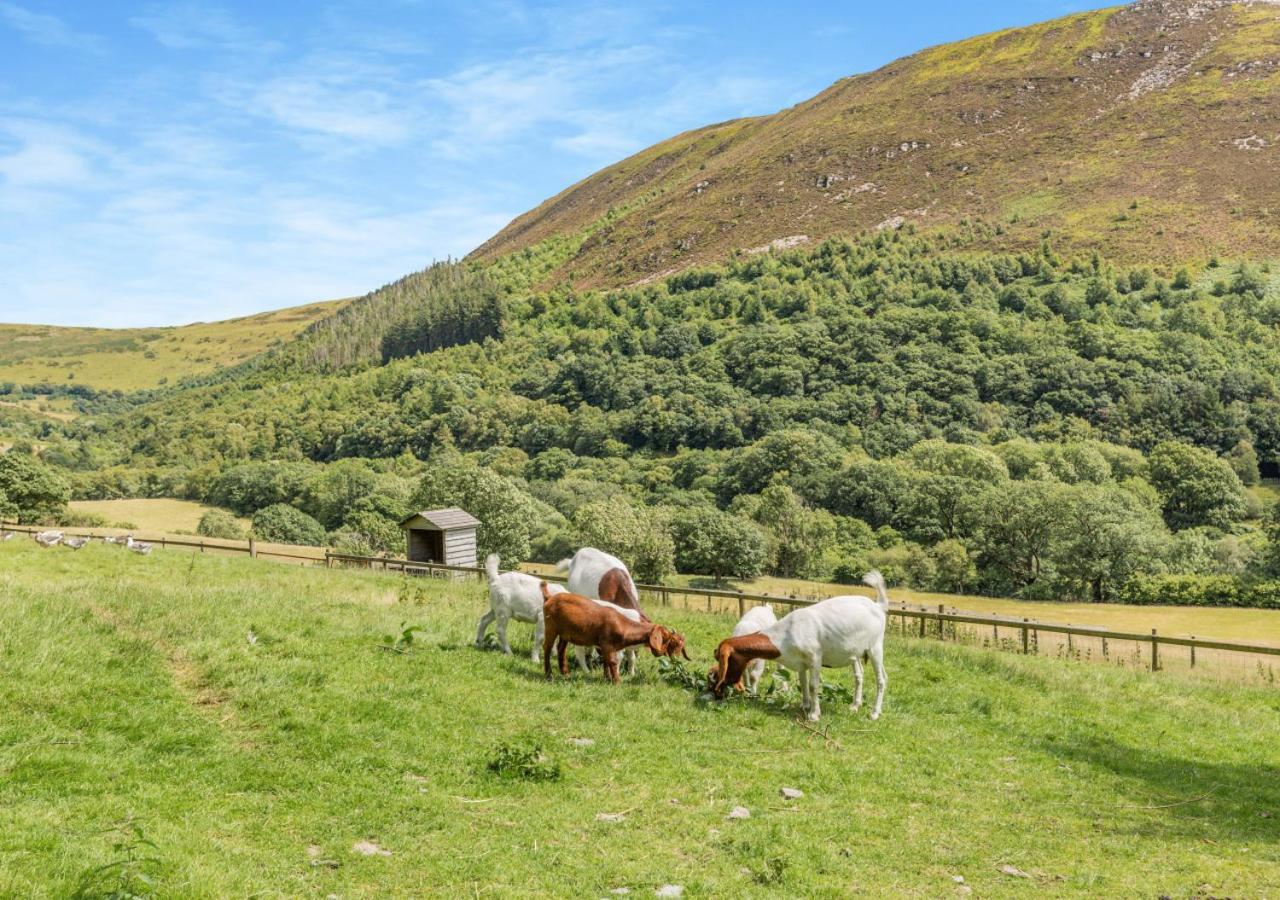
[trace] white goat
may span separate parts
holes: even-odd
[[[597,599],[589,598],[597,605],[613,610],[633,622],[638,623],[642,622],[642,616],[638,610],[622,607],[610,602]],[[574,645],[574,656],[583,672],[589,671],[589,661],[592,653],[596,648],[588,646]],[[622,664],[621,668],[624,674],[633,675],[636,669],[636,653],[629,649],[622,654]],[[553,587],[549,583],[549,588]]]
[[[535,625],[531,656],[531,660],[538,661],[544,631],[543,598],[540,587],[541,578],[518,572],[499,573],[499,554],[490,554],[485,561],[490,608],[479,620],[476,638],[476,647],[482,647],[485,634],[490,624],[496,623],[496,631],[501,649],[508,655],[512,653],[505,633],[510,619]],[[550,594],[562,593],[565,589],[556,584],[548,584]]]
[[[559,561],[556,572],[567,572],[567,588],[569,592],[592,599],[604,601],[620,608],[634,610],[640,617],[638,621],[649,622],[648,618],[639,606],[637,589],[626,564],[617,557],[595,548],[587,547],[578,550],[572,558]],[[635,648],[628,648],[622,651],[622,670],[630,674],[636,671],[637,657]],[[575,653],[581,664],[582,656]]]
[[[733,638],[759,632],[776,624],[778,620],[771,606],[767,604],[754,607],[746,612],[735,626],[732,633]],[[751,694],[756,694],[765,666],[765,659],[757,659],[747,664],[743,672],[743,683],[746,690]]]
[[[737,685],[748,663],[760,659],[779,659],[782,665],[796,672],[802,687],[802,704],[811,722],[820,718],[821,668],[852,665],[855,687],[852,709],[860,709],[863,692],[863,660],[870,658],[876,673],[877,693],[871,716],[873,720],[879,718],[887,682],[883,661],[883,641],[889,603],[882,575],[874,571],[865,575],[864,582],[877,590],[877,600],[858,595],[834,597],[793,611],[775,624],[757,633],[728,638],[716,650],[717,667],[712,671],[710,687],[717,697],[723,697],[724,691]]]

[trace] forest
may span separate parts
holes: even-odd
[[[201,500],[251,517],[262,535],[374,552],[399,551],[398,516],[430,504],[460,504],[485,520],[480,543],[509,559],[555,560],[583,541],[615,550],[647,581],[678,571],[719,580],[760,574],[853,581],[874,564],[899,585],[1045,599],[1280,606],[1280,517],[1257,485],[1280,474],[1280,299],[1268,266],[1207,260],[1171,271],[1056,254],[1048,234],[1037,252],[997,253],[975,249],[994,229],[976,222],[924,235],[910,227],[827,241],[810,249],[747,255],[631,288],[598,291],[537,284],[550,255],[573,252],[561,244],[527,250],[491,264],[444,262],[379,290],[311,327],[294,342],[229,370],[134,396],[79,391],[74,422],[19,419],[18,454],[39,447],[40,464],[76,498],[168,496]],[[12,480],[0,482],[10,511],[38,515]],[[0,387],[16,399],[68,389]]]

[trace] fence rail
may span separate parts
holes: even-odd
[[[946,623],[1013,629],[1020,634],[1023,652],[1030,653],[1039,646],[1039,632],[1075,637],[1095,638],[1104,642],[1104,656],[1106,641],[1133,642],[1150,648],[1150,665],[1153,671],[1161,668],[1159,648],[1163,645],[1191,648],[1191,667],[1195,666],[1196,650],[1213,650],[1267,657],[1280,657],[1280,646],[1161,635],[1154,628],[1150,633],[1117,631],[1106,628],[1042,622],[1032,619],[948,611],[942,605],[935,609],[899,605],[890,607],[889,615],[904,621],[915,620],[920,623],[920,637],[927,636],[926,622],[938,622],[937,635],[946,639]],[[740,615],[751,605],[771,604],[794,607],[812,605],[820,601],[814,599],[757,594],[712,588],[687,588],[636,583],[639,592],[668,606],[672,595],[698,599],[734,601]],[[484,569],[413,561],[405,559],[369,557],[330,553],[325,556],[328,564],[341,563],[442,576],[484,576]],[[545,580],[563,583],[567,578],[554,574],[534,573]]]
[[[1109,657],[1109,642],[1130,642],[1148,651],[1144,661],[1154,672],[1162,668],[1160,647],[1165,646],[1189,648],[1189,667],[1196,668],[1198,651],[1216,651],[1246,655],[1251,659],[1280,657],[1280,646],[1161,635],[1153,628],[1150,633],[1115,631],[1107,628],[1044,622],[1032,619],[949,611],[942,604],[936,609],[897,604],[888,611],[905,633],[911,620],[917,622],[920,638],[934,634],[941,640],[949,639],[947,625],[952,625],[951,638],[959,638],[956,625],[991,627],[993,646],[1003,646],[999,629],[1013,630],[1019,637],[1013,644],[1027,654],[1039,652],[1040,632],[1065,636],[1067,653],[1078,653],[1074,638],[1099,639],[1102,657]],[[438,577],[486,576],[482,567],[455,566],[390,557],[373,557],[325,551],[306,554],[265,547],[257,542],[162,536],[147,540],[161,547],[181,547],[201,551],[243,552],[253,557],[283,558],[333,567],[356,567]],[[735,605],[740,616],[750,605],[809,606],[821,601],[815,599],[757,594],[713,588],[686,588],[636,583],[641,595],[669,607],[673,596],[707,601],[707,611],[731,611]],[[101,536],[101,530],[60,529],[66,534],[94,537]],[[45,530],[41,527],[5,525],[6,529],[30,534]],[[565,576],[531,572],[548,581],[565,583]],[[936,630],[928,627],[929,622],[937,623]]]

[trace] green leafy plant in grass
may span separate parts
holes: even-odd
[[[785,857],[777,856],[770,856],[764,860],[762,864],[752,867],[752,880],[756,883],[762,885],[778,885],[784,881],[789,863]]]
[[[430,598],[429,593],[426,588],[421,585],[406,583],[400,587],[398,594],[398,602],[403,603],[407,603],[418,606],[423,606],[427,604]]]
[[[78,900],[131,900],[156,896],[156,877],[162,863],[154,854],[157,846],[146,837],[143,827],[134,817],[130,816],[104,833],[113,835],[111,847],[114,856],[112,860],[85,873],[72,896]]]
[[[486,763],[486,769],[504,780],[545,781],[559,781],[563,775],[560,764],[546,756],[541,745],[512,743],[503,742],[495,748]]]
[[[406,654],[414,650],[415,640],[415,634],[425,632],[424,628],[420,626],[409,626],[402,622],[400,624],[401,630],[399,635],[384,635],[380,645],[380,649],[399,654]]]
[[[760,688],[756,699],[771,707],[782,708],[792,704],[799,692],[793,685],[794,674],[779,666]],[[658,662],[659,676],[669,683],[695,693],[702,694],[706,692],[707,686],[706,676],[680,660],[661,658]],[[824,704],[852,703],[852,692],[850,688],[823,680],[821,700]],[[733,691],[725,693],[725,700],[731,701],[750,696]]]

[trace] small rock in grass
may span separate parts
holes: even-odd
[[[669,884],[665,884],[655,890],[655,896],[667,898],[677,898],[683,896],[684,890],[683,885]]]
[[[595,742],[594,739],[586,738],[570,738],[569,743],[575,746],[582,747],[588,747],[593,746]]]
[[[1264,810],[1258,814],[1262,818],[1272,818],[1273,814],[1271,811]]]
[[[789,787],[781,787],[780,792],[782,797],[789,800],[800,799],[804,797],[804,793],[801,790]]]
[[[1000,871],[1004,874],[1012,877],[1027,878],[1031,877],[1028,873],[1010,864],[1005,864],[1000,867]]]
[[[957,892],[961,894],[967,895],[972,893],[972,888],[966,884],[957,885]]]
[[[727,818],[731,820],[746,819],[750,818],[751,816],[750,810],[742,806],[736,806],[728,813]]]
[[[630,888],[624,886],[612,889],[609,893],[616,895],[625,895],[630,894]]]
[[[391,852],[370,841],[362,840],[354,843],[352,847],[352,851],[363,856],[390,856]]]
[[[965,879],[963,875],[955,875],[952,880],[957,884],[965,884]]]
[[[625,818],[625,813],[612,813],[602,812],[596,814],[596,819],[600,821],[609,822],[622,822]]]

